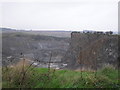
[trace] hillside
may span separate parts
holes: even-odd
[[[3,41],[2,46],[3,44],[3,53],[2,51],[3,57],[3,65],[6,65],[11,62],[11,64],[14,63],[19,62],[17,61],[24,57],[20,55],[23,54],[25,58],[30,59],[30,63],[31,62],[35,60],[43,62],[42,63],[40,67],[47,67],[47,64],[50,59],[51,56],[50,56],[52,52],[52,57],[51,62],[55,68],[62,68],[67,65],[66,69],[83,69],[81,68],[88,69],[98,69],[108,64],[112,65],[116,67],[118,66],[118,59],[117,61],[118,55],[118,35],[111,35],[101,34],[83,33],[77,32],[71,33],[71,38],[64,36],[66,37],[62,37],[61,34],[61,32],[56,33],[55,31],[53,35],[49,35],[53,33],[54,32],[47,32],[41,33],[42,31],[38,33],[34,33],[34,31],[25,32],[23,31],[16,31],[10,32],[10,29],[9,32],[5,31],[2,32],[3,35],[2,36]],[[56,34],[59,37],[55,37]],[[37,61],[36,64],[38,63]]]
[[[14,32],[3,32],[2,35],[2,43],[3,41],[2,45],[3,47],[1,48],[3,49],[2,52],[3,57],[2,55],[3,61],[2,59],[3,65],[5,65],[10,64],[11,61],[11,64],[14,63],[15,63],[22,58],[21,54],[23,54],[25,58],[32,60],[30,61],[36,60],[46,63],[49,61],[50,57],[50,53],[52,53],[52,60],[50,61],[54,62],[58,62],[57,63],[61,62],[61,59],[66,52],[68,48],[69,44],[69,38],[63,37],[59,37],[40,35],[35,35],[34,32],[30,34],[22,32],[17,32],[18,31]]]

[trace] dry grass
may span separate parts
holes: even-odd
[[[30,65],[29,61],[25,59],[21,60],[17,63],[17,64],[9,66],[3,67],[3,73],[4,77],[3,75],[3,81],[7,81],[6,80],[8,81],[7,85],[8,87],[12,87],[11,84],[13,84],[13,83],[18,86],[23,87],[26,85],[26,81],[30,79],[31,77],[32,71],[28,69],[31,67],[29,67]]]

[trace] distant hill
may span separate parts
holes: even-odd
[[[11,31],[9,30],[13,31],[16,31],[16,29],[6,28],[0,28],[0,30],[5,31]]]
[[[50,31],[46,29],[47,30],[22,30],[7,28],[0,28],[1,31],[2,29],[2,33],[7,33],[5,32],[9,33],[8,32],[10,33],[13,32],[11,33],[16,32],[22,32],[28,34],[29,34],[32,35],[30,34],[35,35],[42,35],[49,36],[62,37],[71,37],[71,33],[72,31],[56,30],[57,31],[53,30],[50,30]],[[81,33],[85,31],[96,32],[94,31],[88,30],[84,30],[79,32],[81,32]],[[113,32],[113,34],[118,34],[118,32]],[[76,32],[75,30],[74,32]]]
[[[54,31],[48,31],[50,30],[42,31],[36,31],[32,30],[34,31],[30,30],[31,31],[23,30],[19,30],[8,28],[0,28],[1,31],[2,29],[2,33],[13,33],[14,31],[14,33],[18,32],[31,35],[41,35],[48,36],[61,37],[70,37],[71,35],[71,31],[56,31],[58,30]]]

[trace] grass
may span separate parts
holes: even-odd
[[[19,79],[20,70],[19,71],[15,69],[20,69],[20,66],[19,68],[8,68],[8,72],[3,73],[3,88],[120,88],[120,86],[118,82],[118,71],[111,67],[106,67],[98,71],[97,70],[97,75],[95,78],[95,72],[85,71],[83,71],[83,75],[81,79],[81,73],[80,71],[64,70],[57,70],[51,69],[50,71],[46,68],[33,68],[31,67],[27,73],[23,81],[25,82],[21,85],[18,82],[21,80],[22,74]],[[11,80],[8,79],[8,75],[11,79]],[[13,77],[10,77],[11,76]]]
[[[19,62],[11,67],[12,66],[3,67],[2,70],[2,75],[3,83],[2,81],[3,88],[120,88],[120,84],[118,83],[118,79],[120,80],[118,77],[118,70],[110,66],[107,66],[96,72],[90,71],[82,71],[82,77],[80,71],[66,70],[58,70],[47,68],[37,68],[28,63],[26,59],[25,61],[24,59]]]

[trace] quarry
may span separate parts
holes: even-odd
[[[17,63],[21,58],[25,58],[31,63],[35,62],[34,63],[33,65],[37,65],[37,67],[43,67],[47,68],[50,62],[51,68],[60,69],[69,69],[76,70],[84,68],[85,69],[91,69],[96,70],[105,66],[106,65],[112,65],[117,68],[118,64],[118,45],[119,35],[113,35],[112,32],[105,32],[107,33],[99,32],[74,32],[65,32],[66,33],[70,33],[68,34],[63,35],[64,32],[63,31],[61,35],[63,36],[56,37],[59,35],[60,32],[57,32],[57,36],[50,34],[52,35],[45,35],[47,34],[42,35],[37,33],[38,34],[32,34],[32,31],[27,33],[22,31],[19,32],[15,31],[2,31],[2,47],[3,45],[2,52],[2,65],[4,66],[8,65],[12,65],[13,63]],[[49,61],[51,57],[51,61],[49,62]],[[52,52],[52,56],[50,56],[51,54]]]
[[[83,33],[77,32],[73,32],[71,33],[71,37],[70,48],[69,46],[68,52],[65,56],[64,58],[63,56],[63,61],[67,61],[65,62],[68,63],[67,68],[72,69],[82,69],[80,68],[89,69],[95,69],[93,70],[99,69],[103,67],[108,64],[111,65],[112,65],[117,68],[118,66],[118,39],[120,39],[118,35],[112,35],[111,31],[110,33],[107,32],[106,34],[102,33]]]

